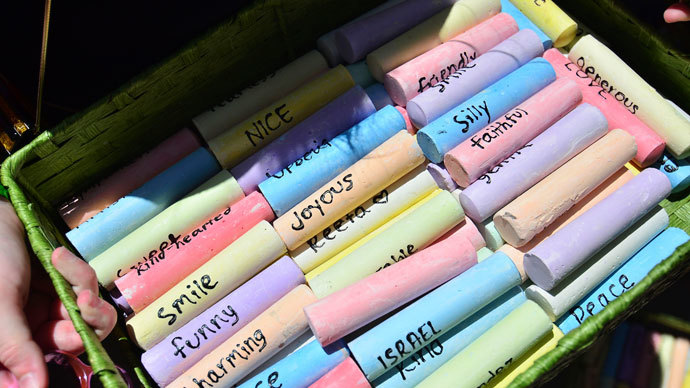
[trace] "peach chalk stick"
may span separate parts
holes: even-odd
[[[366,60],[371,73],[379,82],[383,82],[385,73],[449,40],[454,36],[495,15],[501,11],[501,5],[500,0],[462,0],[436,14],[368,54]]]
[[[168,138],[151,150],[138,158],[130,164],[117,171],[94,186],[70,199],[58,209],[59,214],[71,229],[78,226],[119,199],[142,185],[195,150],[202,146],[198,138],[190,129],[184,128]]]
[[[577,31],[577,26],[576,22],[557,6],[553,0],[510,0],[516,7],[545,33],[553,42],[553,46],[557,48],[565,46],[575,38]]]
[[[317,50],[313,50],[274,72],[259,81],[235,94],[211,109],[195,117],[191,120],[207,142],[241,122],[258,110],[285,96],[328,70],[328,65],[322,55]]]
[[[476,251],[470,242],[457,232],[448,238],[432,245],[412,255],[403,261],[366,277],[306,307],[305,312],[311,328],[315,336],[323,346],[330,344],[444,283],[477,263]]]
[[[493,218],[496,228],[507,243],[517,247],[524,245],[570,208],[612,175],[636,154],[636,145],[633,137],[623,130],[614,129],[517,198],[496,213]]]
[[[300,285],[291,291],[268,309],[211,352],[170,384],[166,388],[179,388],[197,386],[212,386],[217,383],[224,387],[230,387],[270,358],[305,332],[309,328],[302,308],[316,300],[310,289],[304,285]]]
[[[507,38],[518,32],[518,26],[515,20],[509,15],[504,12],[490,18],[434,48],[389,71],[382,81],[393,101],[400,105],[405,106],[407,102],[425,90],[448,77]]]
[[[520,270],[523,280],[527,278],[523,268],[523,262],[524,254],[528,252],[544,240],[591,208],[605,198],[617,190],[633,178],[636,175],[624,168],[619,170],[615,173],[562,215],[526,244],[518,248],[513,247],[507,244],[503,245],[499,250],[509,256]]]
[[[667,387],[670,388],[682,388],[685,375],[686,358],[690,349],[690,343],[687,338],[677,337],[675,340],[672,355],[669,376]]]
[[[690,119],[677,110],[650,85],[612,51],[590,35],[581,38],[573,47],[569,54],[569,59],[604,88],[618,101],[664,139],[670,151],[680,160],[690,156]]]
[[[402,130],[334,178],[275,221],[273,225],[289,249],[294,249],[365,201],[421,164],[425,159],[415,137],[406,131]]]
[[[260,193],[254,192],[231,206],[227,207],[210,219],[170,241],[164,239],[157,247],[162,249],[152,251],[154,256],[145,258],[139,266],[114,282],[116,286],[132,311],[139,312],[191,273],[263,220],[270,222],[275,218],[272,209]]]
[[[269,104],[244,120],[208,141],[209,147],[220,163],[225,169],[233,167],[293,127],[301,122],[355,85],[354,81],[348,71],[342,66],[338,66],[281,98]]]
[[[634,137],[637,145],[636,163],[643,167],[648,167],[661,157],[665,147],[665,140],[656,133],[622,105],[604,88],[598,82],[593,80],[582,70],[556,49],[550,49],[545,52],[543,57],[552,64],[558,78],[567,78],[576,81],[583,94],[583,102],[588,103],[600,109],[608,121],[610,129],[619,128],[624,130]]]
[[[286,252],[285,246],[276,232],[267,221],[262,221],[237,240],[189,275],[139,313],[135,315],[126,323],[130,336],[141,348],[148,350],[163,339],[245,282]]]
[[[355,362],[350,356],[348,358],[308,387],[311,388],[370,388],[371,386],[366,378]]]
[[[518,150],[564,116],[582,101],[582,94],[578,86],[574,81],[566,79],[560,79],[549,85],[523,103],[508,112],[448,152],[444,157],[444,164],[455,181],[461,187],[466,187]]]

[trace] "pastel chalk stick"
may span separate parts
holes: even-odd
[[[577,30],[577,24],[551,0],[542,0],[537,2],[529,0],[510,0],[515,6],[547,35],[551,38],[554,47],[563,47],[572,41],[576,34]]]
[[[486,259],[492,255],[493,255],[494,251],[493,251],[487,247],[484,247],[477,251],[477,258],[478,262],[480,262]]]
[[[306,273],[312,270],[316,267],[384,224],[423,198],[427,196],[437,188],[432,177],[424,168],[420,166],[370,198],[365,202],[352,210],[316,235],[312,237],[304,244],[294,250],[290,251],[290,255],[300,268]]]
[[[390,97],[384,86],[380,83],[374,83],[365,89],[367,94],[373,103],[377,110],[379,110],[388,105],[393,105],[394,103]]]
[[[443,164],[430,163],[427,165],[427,169],[435,181],[438,187],[444,190],[449,191],[455,191],[458,187],[454,181]]]
[[[607,134],[497,212],[493,218],[496,227],[505,241],[516,247],[524,245],[586,195],[612,175],[636,154],[636,145],[632,136],[619,129],[615,129]]]
[[[421,128],[488,87],[543,53],[543,46],[535,32],[528,30],[521,30],[511,36],[451,75],[413,98],[407,103],[406,108],[412,122],[416,127]]]
[[[677,160],[672,155],[664,154],[660,160],[652,166],[666,175],[670,182],[672,187],[672,193],[682,192],[690,186],[690,164],[685,160]]]
[[[272,210],[261,194],[256,191],[246,197],[192,228],[186,230],[184,235],[173,235],[172,242],[169,235],[167,239],[157,242],[149,249],[149,253],[143,261],[138,262],[135,268],[116,280],[115,285],[133,312],[139,312],[164,293],[256,225],[263,220],[270,222],[275,218]]]
[[[582,104],[513,154],[465,189],[460,196],[461,203],[470,218],[478,222],[482,222],[490,218],[502,207],[506,205],[589,146],[606,133],[607,129],[606,122],[601,113],[595,108],[587,104]]]
[[[70,228],[74,228],[86,221],[119,199],[135,189],[197,149],[202,145],[197,136],[190,129],[184,128],[161,142],[155,147],[132,162],[83,192],[69,199],[57,209],[61,217]]]
[[[521,67],[452,109],[420,130],[417,135],[420,146],[428,159],[435,163],[441,163],[445,153],[491,122],[492,118],[504,114],[555,80],[555,73],[550,64],[541,58],[536,58]]]
[[[211,109],[195,117],[192,121],[204,139],[208,141],[230,129],[252,115],[258,110],[289,94],[328,70],[328,65],[322,55],[317,50],[313,50],[293,61],[239,92],[234,94]]]
[[[409,116],[405,108],[397,105],[393,107],[400,112],[404,119],[406,126],[406,130],[411,134],[416,134],[417,130],[411,123]]]
[[[660,386],[668,387],[671,369],[671,365],[673,354],[673,349],[675,341],[675,337],[670,334],[661,334],[661,341],[658,352],[658,360],[661,367],[661,377]]]
[[[444,157],[444,164],[456,183],[461,187],[467,187],[544,131],[571,111],[582,99],[582,93],[574,81],[566,79],[559,79],[546,87],[527,100],[511,110],[452,149]]]
[[[329,147],[331,139],[361,121],[375,112],[374,105],[361,87],[355,86],[323,107],[272,142],[234,167],[230,171],[236,178],[243,191],[248,194],[257,189],[260,183],[285,169],[295,168],[316,155],[323,149]]]
[[[419,384],[420,388],[447,386],[451,384],[459,387],[476,387],[482,384],[487,384],[496,376],[504,372],[511,364],[513,360],[517,360],[542,338],[552,330],[551,322],[543,311],[534,302],[526,301],[447,362]]]
[[[507,291],[520,283],[520,276],[511,260],[503,254],[498,253],[474,266],[406,307],[348,343],[351,353],[369,380],[376,378],[421,348],[427,345]],[[405,353],[397,351],[395,343],[400,339],[405,346]]]
[[[645,215],[670,193],[671,189],[670,183],[664,174],[655,169],[645,169],[630,181],[587,211],[542,242],[524,256],[525,271],[533,282],[545,290],[551,290],[565,278],[572,273],[589,258]]]
[[[235,166],[301,122],[355,85],[353,80],[348,71],[342,65],[330,70],[296,89],[289,94],[274,101],[255,113],[208,141],[209,147],[222,166],[227,169]]]
[[[518,359],[513,361],[504,371],[496,375],[495,379],[492,379],[487,387],[496,388],[505,388],[509,386],[517,376],[521,374],[534,365],[535,361],[546,354],[555,349],[560,339],[564,336],[560,329],[556,326],[552,324],[551,332],[544,336]]]
[[[220,383],[224,386],[228,387],[238,382],[245,376],[258,367],[281,349],[295,340],[309,329],[302,308],[316,299],[307,286],[301,284],[291,291],[227,340],[210,352],[166,387],[173,388],[182,388],[193,384],[197,385]]]
[[[484,241],[483,237],[475,223],[466,218],[464,220],[436,240],[437,243],[449,239],[456,239],[461,237],[469,241],[476,251],[486,246],[486,242]]]
[[[314,339],[291,354],[267,368],[256,376],[240,384],[237,388],[252,388],[262,385],[281,385],[297,388],[306,388],[344,361],[349,357],[349,351],[341,344],[334,344],[324,348]]]
[[[327,296],[304,309],[315,336],[322,345],[328,345],[347,335],[446,282],[477,263],[476,252],[471,243],[460,234],[435,243],[418,252],[401,262],[366,277],[353,284]]]
[[[335,38],[338,51],[344,60],[348,63],[353,63],[365,58],[367,54],[445,8],[454,4],[458,0],[444,0],[433,2],[429,2],[425,0],[408,0],[387,8],[384,12],[379,12],[347,24],[335,31]]]
[[[506,13],[513,17],[517,23],[520,30],[525,29],[530,29],[536,33],[540,38],[543,44],[545,50],[550,49],[553,45],[551,38],[546,35],[543,31],[526,16],[509,0],[501,0],[502,12]]]
[[[174,240],[179,236],[186,235],[198,225],[207,222],[209,218],[214,218],[221,214],[230,206],[243,198],[244,194],[239,187],[235,179],[226,171],[221,171],[183,198],[171,205],[163,211],[109,247],[90,262],[101,284],[108,288],[113,288],[115,280],[123,276],[130,271],[150,264],[157,259],[160,260],[161,246],[166,249],[179,246],[169,238]]]
[[[410,60],[423,54],[483,21],[499,13],[501,9],[500,0],[465,0],[456,3],[449,7],[442,10],[368,54],[366,60],[372,74],[379,82],[383,82],[385,74]]]
[[[597,82],[589,78],[587,74],[556,49],[546,50],[543,57],[551,63],[559,79],[566,78],[577,82],[583,95],[583,101],[599,108],[608,121],[610,129],[619,128],[624,130],[634,137],[637,145],[637,153],[635,157],[636,162],[643,167],[647,167],[660,158],[665,148],[665,141],[657,134],[623,106],[602,86]]]
[[[660,233],[668,226],[669,220],[667,213],[664,209],[659,208],[652,211],[601,250],[594,255],[584,264],[564,280],[554,289],[547,291],[534,284],[526,288],[527,297],[539,304],[548,315],[552,321],[556,321],[589,292],[599,284],[644,246]]]
[[[86,261],[90,261],[110,247],[198,186],[221,170],[212,154],[203,148],[199,148],[162,172],[138,188],[124,196],[76,228],[67,232],[66,236]]]
[[[590,35],[581,38],[569,53],[570,60],[604,88],[617,100],[664,139],[669,149],[676,158],[683,159],[690,155],[690,120],[678,111],[651,86],[613,52]]]
[[[491,250],[496,250],[505,243],[499,233],[494,224],[492,219],[488,219],[483,222],[475,224],[486,244],[486,247]]]
[[[167,385],[202,358],[207,353],[222,343],[293,289],[305,281],[303,274],[290,258],[285,256],[266,268],[183,326],[169,335],[163,340],[142,355],[141,362],[156,383],[162,386]]]
[[[295,249],[324,228],[345,215],[350,211],[421,164],[425,160],[414,136],[405,131],[401,131],[382,144],[296,205],[285,214],[274,221],[273,225],[289,249]]]
[[[521,289],[517,285],[469,317],[453,327],[447,332],[417,351],[417,357],[411,357],[404,360],[372,382],[376,388],[412,388],[422,381],[458,353],[527,300]]]
[[[387,72],[382,81],[393,101],[400,105],[404,106],[413,98],[467,65],[475,59],[514,34],[519,30],[515,20],[503,12],[484,21],[438,46],[433,48]],[[458,7],[464,3],[457,3]]]
[[[683,381],[685,374],[686,359],[690,348],[690,342],[685,338],[677,337],[674,342],[670,366],[668,381],[666,386],[670,388],[682,388]]]
[[[360,86],[362,88],[366,88],[375,83],[377,81],[373,78],[365,61],[360,61],[353,64],[345,66],[350,73],[356,85]]]
[[[408,257],[419,250],[423,249],[460,222],[464,217],[462,209],[458,203],[449,192],[442,191],[428,202],[396,221],[385,230],[344,257],[323,272],[307,281],[317,297],[322,298],[384,268]]]
[[[348,357],[342,362],[318,380],[308,387],[310,388],[370,388],[371,386],[368,381],[352,358]]]
[[[298,167],[297,163],[289,169],[283,168],[281,171],[259,184],[259,189],[272,207],[277,216],[281,216],[310,194],[370,152],[398,132],[406,128],[405,122],[401,114],[391,106],[383,108],[334,138],[328,142],[328,147],[322,147],[319,153],[314,155],[308,160],[304,160]]]
[[[127,328],[132,339],[143,349],[148,350],[166,337],[245,282],[287,251],[280,238],[267,221],[262,221],[234,242],[169,290],[143,310],[127,321]],[[185,298],[190,305],[185,305]]]
[[[232,386],[235,387],[240,385],[247,381],[248,381],[265,372],[278,362],[291,355],[314,340],[314,335],[308,330],[299,337],[283,347],[269,358],[261,363],[257,368],[253,369],[250,373],[243,377],[240,381]]]
[[[676,248],[690,240],[689,236],[681,229],[670,227],[664,231],[639,251],[635,255],[580,301],[565,315],[556,322],[559,328],[566,334],[579,326],[589,317],[604,309],[607,304],[611,302],[630,289],[639,282],[657,265],[673,253]]]

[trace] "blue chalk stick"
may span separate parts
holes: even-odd
[[[66,235],[85,260],[90,261],[112,245],[120,240],[220,171],[220,166],[213,155],[204,148],[199,148],[140,187],[123,197],[76,228],[70,231]]]
[[[658,169],[665,174],[671,183],[672,189],[672,193],[681,192],[690,186],[690,164],[685,160],[677,160],[672,156],[665,153],[661,159],[652,166],[657,169]]]
[[[418,351],[484,307],[512,288],[521,283],[521,276],[513,263],[503,252],[497,252],[487,259],[469,269],[416,301],[348,343],[352,355],[370,381],[380,376],[400,362]],[[405,348],[401,353],[398,349],[402,344]]]
[[[418,142],[426,157],[435,163],[440,163],[446,153],[484,127],[492,122],[554,81],[557,77],[553,68],[545,59],[538,57],[529,62],[430,123],[417,133]]]
[[[288,356],[277,362],[273,366],[266,368],[259,374],[241,384],[237,388],[274,387],[307,388],[347,358],[350,354],[345,346],[337,342],[324,348],[315,339]]]
[[[520,287],[514,287],[504,294],[420,350],[413,356],[396,365],[374,381],[372,385],[378,388],[412,388],[418,384],[480,336],[527,300],[525,295]]]
[[[520,30],[525,29],[531,29],[538,35],[544,46],[544,50],[550,49],[553,45],[552,40],[538,27],[527,17],[509,0],[501,0],[502,12],[506,13],[514,18]]]
[[[345,66],[348,71],[357,85],[361,86],[362,88],[366,88],[375,83],[376,81],[371,74],[369,70],[368,66],[365,61],[361,61],[350,65]]]
[[[366,88],[365,91],[371,100],[377,110],[380,110],[384,107],[388,105],[394,105],[394,103],[390,97],[383,84],[378,83],[374,83]]]
[[[370,116],[351,128],[332,139],[327,145],[308,159],[304,159],[299,165],[295,164],[288,169],[286,168],[259,184],[259,188],[273,209],[277,216],[281,216],[309,195],[398,132],[406,129],[406,123],[401,113],[392,106],[387,106]]]
[[[566,334],[578,327],[586,318],[599,312],[609,303],[639,282],[659,263],[672,254],[677,247],[687,242],[690,238],[683,230],[672,227],[664,231],[644,247],[584,298],[565,315],[557,321],[557,326]]]

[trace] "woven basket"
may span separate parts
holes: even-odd
[[[0,175],[1,183],[8,188],[12,202],[26,228],[31,246],[48,273],[86,347],[89,362],[106,387],[125,386],[108,353],[130,353],[124,366],[144,386],[152,386],[137,360],[137,354],[121,327],[117,327],[109,340],[116,345],[106,350],[80,316],[71,288],[50,263],[52,249],[60,245],[70,246],[64,236],[66,228],[54,208],[60,201],[98,181],[185,125],[189,119],[233,92],[241,89],[314,47],[317,37],[377,5],[383,1],[291,0],[265,0],[254,2],[239,12],[235,17],[84,111],[43,134],[4,162]],[[514,382],[513,386],[526,387],[553,375],[601,335],[609,331],[686,271],[689,243],[679,248],[673,256],[656,267],[645,279],[560,341],[559,345]],[[678,196],[662,203],[671,217],[671,225],[690,231],[690,206],[686,197]]]

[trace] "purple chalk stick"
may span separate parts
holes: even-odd
[[[153,379],[161,386],[167,385],[202,358],[210,351],[222,343],[298,285],[306,283],[302,272],[290,257],[284,256],[185,325],[168,336],[162,341],[142,355],[142,363]]]
[[[539,37],[533,30],[523,29],[516,33],[447,78],[437,83],[409,101],[406,107],[411,121],[417,128],[421,128],[502,78],[543,53],[543,45]],[[469,112],[476,119],[477,113]]]
[[[352,22],[335,31],[335,39],[338,50],[344,59],[351,64],[364,58],[367,54],[435,14],[460,0],[407,0],[382,11]]]
[[[248,194],[258,189],[258,185],[272,175],[277,173],[292,163],[296,164],[305,159],[311,158],[311,154],[317,154],[323,146],[327,146],[327,142],[345,130],[350,128],[372,114],[376,112],[376,108],[364,90],[359,86],[355,86],[337,98],[271,143],[230,170],[244,192]]]
[[[576,108],[500,164],[492,169],[469,186],[460,195],[461,203],[466,215],[475,221],[482,222],[493,215],[497,211],[555,170],[571,158],[593,143],[608,131],[608,123],[603,114],[594,106],[584,103]]]
[[[445,167],[442,163],[438,164],[432,163],[427,164],[427,170],[431,175],[439,187],[440,188],[447,191],[452,191],[458,188],[458,186],[453,179]]]
[[[527,274],[534,283],[546,290],[550,290],[598,251],[650,211],[671,192],[671,184],[665,174],[655,169],[647,168],[628,182],[535,247],[524,256],[524,267]]]

